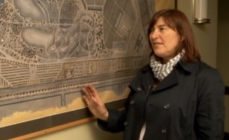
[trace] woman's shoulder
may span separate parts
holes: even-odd
[[[199,62],[199,67],[197,73],[198,79],[200,84],[206,84],[210,83],[208,84],[221,83],[223,86],[223,82],[220,74],[218,70],[215,68],[209,65],[202,61]]]
[[[199,76],[204,77],[206,78],[210,76],[210,77],[215,76],[220,76],[220,75],[217,69],[213,67],[202,61],[199,61],[199,66],[198,71],[197,71]]]

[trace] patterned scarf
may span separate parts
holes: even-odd
[[[182,57],[185,52],[186,51],[182,50],[181,53],[177,54],[174,58],[170,59],[166,64],[162,64],[158,61],[156,59],[154,55],[151,56],[151,60],[150,65],[154,74],[154,75],[157,79],[161,81],[166,77],[168,76],[171,71],[172,71],[174,67],[179,61]]]

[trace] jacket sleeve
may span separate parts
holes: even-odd
[[[125,102],[125,107],[124,109],[120,111],[116,110],[112,110],[108,109],[109,114],[108,121],[106,122],[102,120],[98,119],[97,120],[98,126],[103,130],[108,131],[114,133],[115,133],[119,132],[124,131],[126,118],[127,117],[127,113],[129,108],[129,104],[132,94],[133,96],[133,92],[132,89],[128,96]]]
[[[195,130],[198,140],[222,140],[224,135],[224,98],[225,88],[223,83],[219,74],[216,70],[211,69],[210,71],[206,71],[201,74],[200,77],[198,87],[198,94],[197,111],[195,117]]]

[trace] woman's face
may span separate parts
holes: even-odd
[[[176,31],[169,27],[168,26],[164,21],[165,20],[161,17],[160,17],[154,26],[151,30],[151,32],[149,35],[149,39],[151,43],[152,47],[153,50],[155,55],[163,59],[164,62],[166,62],[173,57],[178,45],[180,41],[180,36]]]

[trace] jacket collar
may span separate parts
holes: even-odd
[[[196,67],[198,62],[200,61],[198,61],[191,63],[184,63],[183,61],[179,61],[177,65],[177,68],[181,70],[183,70],[188,73],[191,74]]]
[[[189,74],[191,74],[196,67],[198,62],[190,63],[185,63],[181,61],[180,60],[172,72],[163,80],[161,82],[155,89],[154,91],[157,91],[165,89],[173,86],[179,83],[179,78],[178,80],[179,75],[179,71],[183,71]],[[154,75],[150,66],[148,65],[141,69],[140,76],[137,77],[131,82],[130,87],[137,91],[139,86],[143,87],[145,91],[148,91],[150,86],[151,87],[152,87],[155,81],[154,79]]]
[[[138,91],[142,90],[143,87],[145,91],[148,91],[150,86],[153,85],[154,81],[154,75],[152,71],[150,66],[148,65],[144,67],[143,67],[139,72],[137,76],[132,80],[129,86],[132,89],[137,92]]]
[[[136,77],[134,79],[130,84],[130,86],[133,90],[137,91],[141,90],[141,87],[143,87],[145,92],[151,92],[148,90],[152,90],[152,87],[155,81],[153,72],[152,71],[150,66],[146,66],[148,67],[145,67],[141,70],[140,75],[139,75]],[[174,70],[163,80],[162,81],[154,90],[155,91],[157,91],[165,89],[175,85],[178,83],[178,79],[177,72],[178,71]]]

